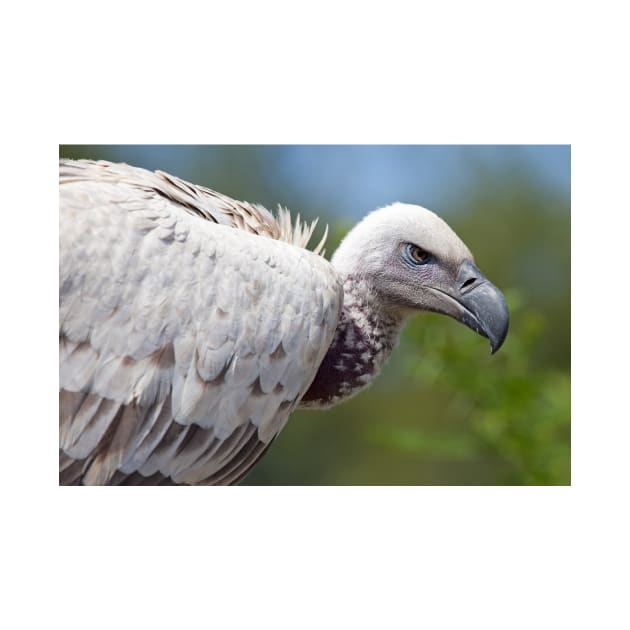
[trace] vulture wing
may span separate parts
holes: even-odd
[[[313,227],[292,227],[286,217],[278,222],[263,208],[238,202],[163,174],[110,163],[64,162],[60,164],[60,483],[146,483],[234,483],[245,475],[279,432],[309,386],[331,342],[342,303],[342,290],[334,270],[324,258],[301,247]]]

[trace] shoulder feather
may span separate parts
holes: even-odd
[[[236,200],[203,186],[193,184],[161,170],[153,172],[121,163],[113,163],[105,161],[75,160],[60,159],[60,185],[82,181],[105,182],[125,185],[141,191],[146,195],[158,195],[176,203],[184,210],[201,218],[259,235],[286,242],[303,248],[307,248],[318,222],[318,218],[309,223],[300,219],[299,213],[294,221],[289,210],[280,206],[276,217],[262,205]],[[318,244],[312,248],[313,253],[323,255],[329,227],[326,226],[322,237]]]

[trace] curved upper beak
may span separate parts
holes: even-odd
[[[471,261],[466,261],[461,265],[454,287],[447,292],[442,289],[430,288],[434,295],[442,294],[441,306],[440,311],[456,319],[481,335],[489,339],[492,355],[501,347],[507,335],[509,324],[509,313],[506,301],[501,291],[489,281]]]

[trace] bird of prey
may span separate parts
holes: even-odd
[[[408,317],[424,310],[447,314],[489,339],[493,353],[502,345],[508,330],[508,310],[503,294],[477,269],[471,252],[441,218],[420,206],[397,203],[370,213],[347,234],[329,263],[322,254],[325,237],[313,250],[306,249],[314,228],[280,209],[276,217],[261,206],[239,201],[168,174],[105,162],[60,160],[60,348],[59,449],[61,485],[233,484],[242,479],[268,448],[296,407],[324,408],[339,403],[369,385],[388,358]]]

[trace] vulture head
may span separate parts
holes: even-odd
[[[489,339],[492,353],[498,350],[506,337],[509,321],[508,309],[504,296],[479,270],[470,251],[450,227],[433,212],[416,205],[397,203],[370,213],[352,229],[342,242],[332,258],[332,264],[342,277],[360,287],[371,309],[378,309],[384,315],[394,319],[403,319],[419,311],[432,311],[448,315]]]

